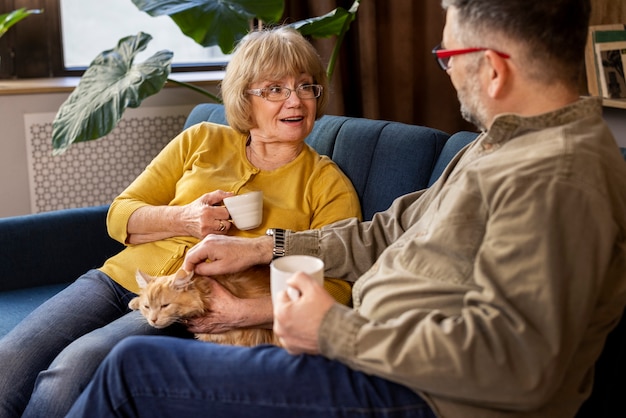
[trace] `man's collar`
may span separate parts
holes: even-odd
[[[486,132],[483,140],[488,143],[495,145],[500,145],[524,133],[562,125],[593,115],[602,114],[602,101],[598,98],[588,98],[582,98],[568,105],[553,111],[533,116],[523,116],[511,113],[506,113],[496,116],[489,130]]]

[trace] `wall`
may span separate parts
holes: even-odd
[[[25,115],[55,113],[68,96],[69,92],[57,92],[26,94],[0,94],[0,124],[2,128],[0,132],[0,217],[4,217],[27,214],[32,212],[31,192],[29,174],[29,156],[27,142],[27,133],[25,127]],[[188,89],[179,87],[168,87],[143,102],[139,109],[148,110],[153,109],[157,110],[164,107],[180,106],[184,109],[191,109],[195,104],[206,101],[203,96]],[[72,158],[80,159],[85,158],[85,153],[78,154]],[[93,142],[94,146],[101,139]],[[137,129],[148,129],[141,126]],[[43,176],[49,175],[44,171]],[[76,145],[81,146],[90,143]],[[0,91],[4,86],[0,86]]]

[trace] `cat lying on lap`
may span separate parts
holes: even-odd
[[[139,309],[150,325],[156,328],[164,328],[178,322],[202,315],[210,310],[212,298],[207,278],[180,269],[176,274],[158,277],[154,277],[138,270],[136,276],[140,289],[140,294],[129,302],[129,307],[134,310]],[[242,273],[216,276],[211,277],[234,295],[240,298],[256,298],[270,295],[269,270],[268,266],[255,266]],[[198,340],[230,345],[251,346],[262,344],[268,344],[280,345],[272,330],[259,328],[234,330],[217,334],[199,333],[195,335]]]

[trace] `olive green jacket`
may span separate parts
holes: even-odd
[[[287,234],[288,253],[306,253],[323,257],[330,276],[356,281],[353,290],[354,309],[336,305],[327,313],[318,336],[322,353],[353,368],[406,385],[424,397],[440,417],[571,417],[591,391],[593,366],[609,330],[617,323],[626,302],[626,166],[602,115],[599,101],[583,99],[561,110],[529,118],[508,114],[499,116],[489,131],[460,152],[432,188],[396,199],[390,210],[377,214],[371,222],[342,221],[319,230]]]

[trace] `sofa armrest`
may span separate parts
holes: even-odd
[[[106,259],[120,250],[123,246],[109,237],[106,228],[106,214],[109,206],[88,207],[90,208],[67,209],[22,216],[0,218],[0,264],[3,272],[0,281],[0,291],[5,291],[31,287],[71,282],[89,269],[101,266]]]

